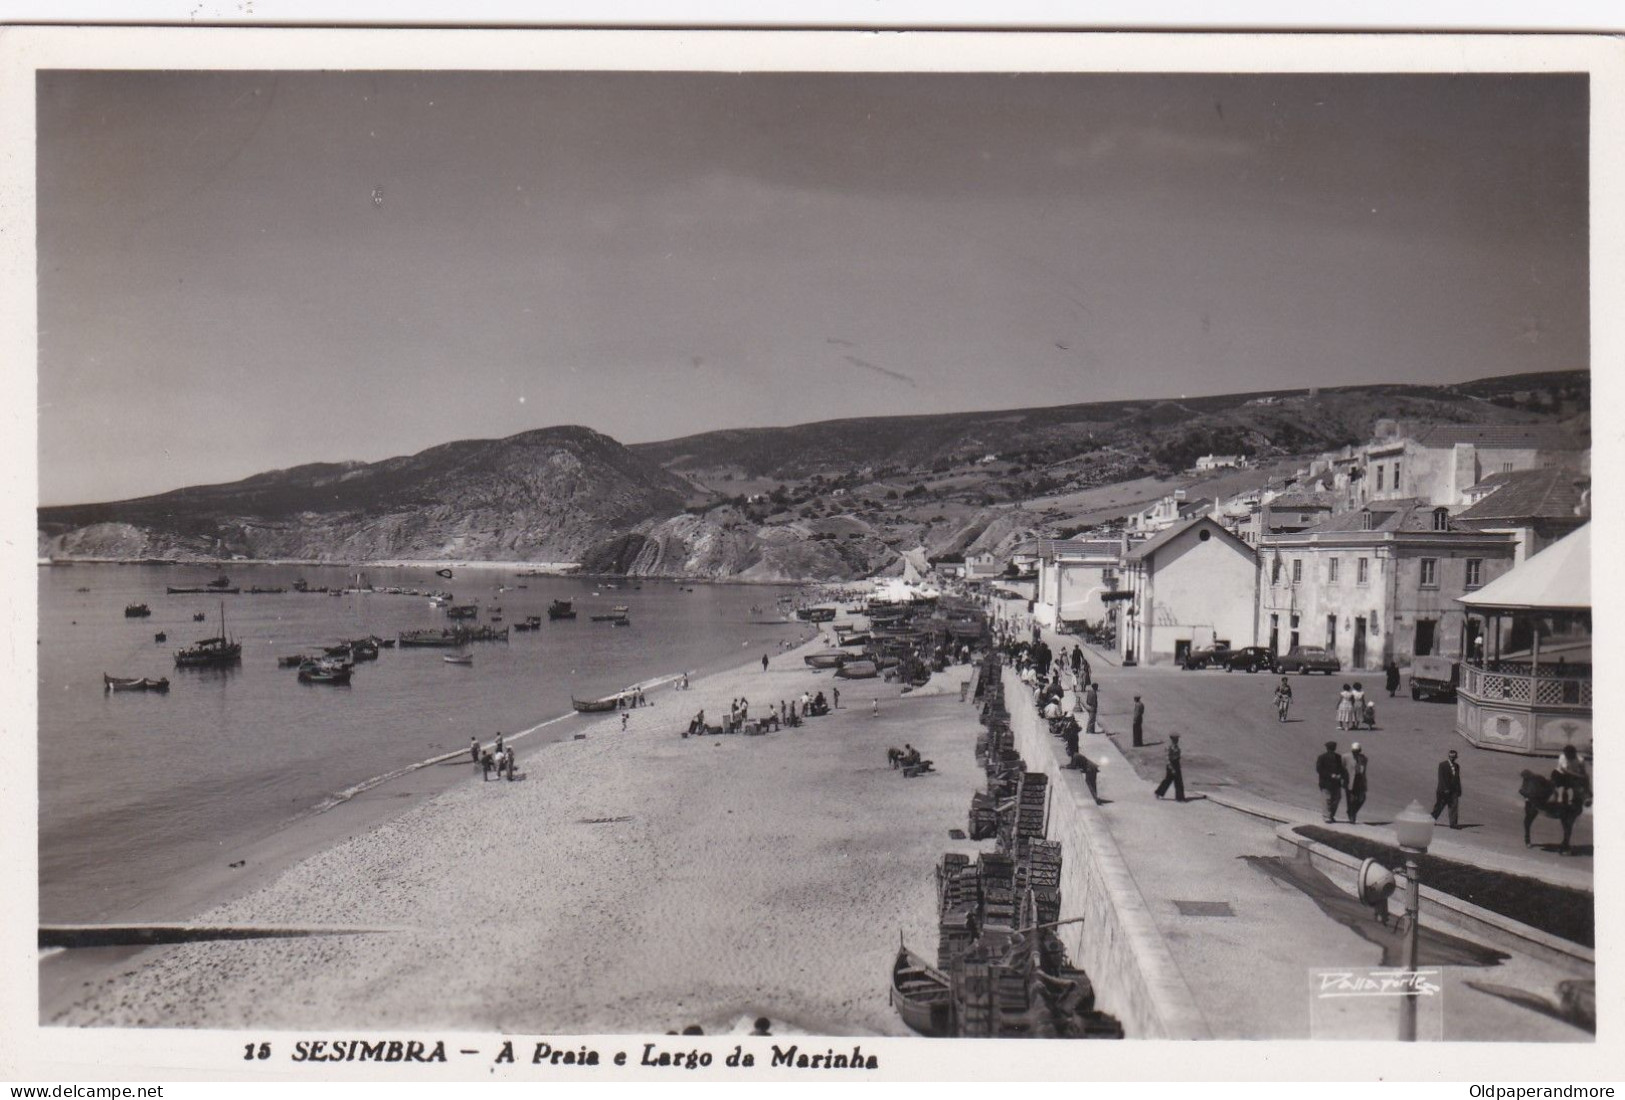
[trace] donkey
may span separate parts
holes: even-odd
[[[1524,800],[1524,835],[1526,847],[1533,846],[1530,835],[1532,823],[1542,814],[1558,819],[1562,826],[1562,840],[1558,854],[1571,854],[1571,837],[1574,824],[1591,801],[1590,790],[1585,791],[1583,798],[1577,796],[1571,801],[1559,801],[1557,788],[1550,778],[1524,769],[1519,794]]]

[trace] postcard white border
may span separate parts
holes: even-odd
[[[37,1025],[36,708],[34,510],[37,494],[37,391],[34,226],[34,73],[44,68],[597,70],[1271,72],[1589,72],[1591,79],[1591,310],[1597,547],[1616,546],[1624,524],[1608,472],[1625,471],[1614,415],[1621,411],[1622,201],[1625,192],[1625,46],[1602,36],[871,32],[853,31],[379,30],[10,27],[0,32],[0,328],[8,398],[0,408],[1,544],[6,550],[0,597],[8,643],[0,647],[0,720],[9,766],[0,771],[0,956],[0,1079],[41,1081],[149,1080],[465,1080],[492,1076],[457,1064],[404,1071],[355,1063],[311,1069],[276,1062],[243,1074],[242,1046],[259,1032],[43,1028]],[[1601,947],[1597,1042],[1564,1046],[1454,1043],[1429,1045],[1281,1042],[1179,1044],[1148,1041],[1080,1044],[983,1040],[863,1039],[883,1067],[866,1078],[924,1080],[1589,1080],[1625,1078],[1617,944]],[[1597,924],[1608,928],[1622,911],[1613,799],[1597,804]],[[1593,572],[1598,606],[1618,607],[1619,589],[1605,554]],[[761,1072],[744,1078],[715,1069],[686,1074],[767,1083],[795,1079],[834,1083],[828,1075]],[[1597,660],[1618,662],[1618,619],[1597,618]],[[1621,682],[1603,677],[1598,685],[1599,709],[1623,714]],[[604,1050],[639,1049],[634,1036],[573,1037]],[[539,1075],[522,1063],[505,1079],[565,1083],[573,1078],[555,1071]],[[707,1036],[705,1049],[726,1052],[735,1040]],[[1604,745],[1598,771],[1606,784],[1613,747]],[[670,1075],[631,1070],[616,1076],[665,1080]]]

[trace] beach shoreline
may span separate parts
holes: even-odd
[[[409,767],[337,800],[323,811],[304,815],[259,838],[222,853],[178,894],[168,894],[162,910],[132,913],[126,920],[195,920],[269,889],[296,867],[370,835],[469,785],[479,770],[458,751]],[[117,976],[159,962],[176,947],[80,949],[41,957],[40,1003],[42,1023],[63,1017],[86,990],[114,984]],[[650,706],[625,710],[631,734],[657,729],[671,735],[699,709],[705,709],[712,722],[726,706],[721,693],[757,686],[761,672],[758,657],[692,678],[687,692],[667,686],[649,689]],[[506,736],[515,746],[524,780],[547,765],[549,752],[584,737],[590,740],[607,733],[620,736],[618,712],[599,715],[567,713],[549,718]],[[847,698],[871,688],[876,696],[898,697],[900,688],[878,682],[846,683],[805,667],[801,656],[828,643],[827,637],[815,632],[810,638],[773,652],[774,681],[786,676],[814,687],[844,686]],[[950,690],[941,676],[918,695],[921,699]],[[643,679],[647,685],[668,675]]]

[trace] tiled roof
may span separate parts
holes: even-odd
[[[1371,532],[1434,531],[1434,506],[1416,498],[1373,502],[1367,509],[1358,509],[1337,514],[1308,529],[1303,533],[1334,533],[1367,531],[1361,514],[1368,509],[1372,513]]]
[[[1485,448],[1531,449],[1557,451],[1575,451],[1587,449],[1590,443],[1582,434],[1555,424],[1487,425],[1437,424],[1416,430],[1412,436],[1417,445],[1433,449],[1451,447],[1457,444],[1470,444]]]
[[[1573,518],[1581,501],[1581,489],[1574,484],[1580,475],[1571,468],[1558,466],[1541,469],[1501,473],[1485,479],[1479,486],[1495,486],[1494,490],[1471,507],[1459,514],[1458,519],[1467,522],[1521,518]]]
[[[1164,530],[1154,537],[1132,548],[1125,556],[1126,560],[1138,561],[1143,560],[1185,532],[1203,523],[1211,525],[1214,530],[1250,553],[1256,552],[1248,545],[1207,515],[1200,515],[1178,523]]]
[[[1316,490],[1308,492],[1298,491],[1284,493],[1264,506],[1274,510],[1287,511],[1329,508],[1334,507],[1334,495],[1327,491]]]

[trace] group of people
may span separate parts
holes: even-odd
[[[931,771],[933,767],[933,761],[922,759],[920,752],[908,742],[900,749],[893,747],[887,750],[888,763],[892,768],[901,770],[905,777],[913,777]]]
[[[1339,730],[1354,731],[1364,725],[1369,729],[1375,729],[1375,705],[1366,698],[1362,683],[1355,682],[1351,685],[1347,683],[1342,685],[1336,712],[1336,719]]]
[[[477,736],[471,738],[470,750],[471,760],[482,769],[484,781],[489,782],[494,769],[499,780],[505,777],[510,781],[515,780],[517,771],[516,760],[512,747],[504,743],[504,736],[499,730],[493,745],[482,747]]]
[[[1324,822],[1335,822],[1339,802],[1345,805],[1349,824],[1357,823],[1357,815],[1367,798],[1367,771],[1369,762],[1359,742],[1353,743],[1347,760],[1338,753],[1336,740],[1330,740],[1325,743],[1325,750],[1316,760],[1317,785],[1321,794]]]

